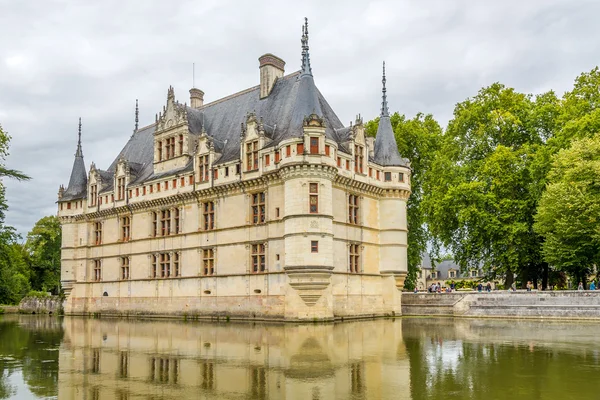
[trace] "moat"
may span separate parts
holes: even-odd
[[[0,398],[31,399],[47,398],[72,399],[374,399],[598,399],[597,377],[600,371],[600,340],[598,323],[416,318],[367,320],[334,324],[261,324],[225,322],[213,323],[200,322],[65,318],[8,315],[0,317]]]

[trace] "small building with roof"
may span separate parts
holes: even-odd
[[[205,104],[203,90],[191,88],[189,103],[176,100],[175,89],[169,86],[165,105],[150,124],[140,127],[137,103],[134,133],[109,167],[102,170],[93,163],[85,170],[81,140],[81,127],[69,186],[59,189],[58,210],[63,232],[61,278],[66,297],[66,314],[109,313],[123,315],[184,315],[202,317],[226,316],[244,318],[299,320],[330,320],[335,318],[400,314],[400,294],[407,271],[407,234],[406,205],[410,192],[410,162],[399,154],[388,111],[384,65],[380,119],[376,138],[366,137],[362,117],[345,126],[316,86],[310,63],[307,22],[302,29],[301,70],[285,75],[285,61],[270,53],[259,57],[259,85]]]

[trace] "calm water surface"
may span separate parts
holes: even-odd
[[[519,399],[600,399],[600,324],[512,321],[432,319],[377,320],[324,325],[293,325],[105,320],[24,316],[2,316],[0,320],[0,398],[31,399],[47,398],[104,400],[157,399]]]

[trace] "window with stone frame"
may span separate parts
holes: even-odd
[[[199,177],[201,182],[207,182],[209,179],[209,157],[208,155],[204,155],[199,157]]]
[[[170,235],[171,231],[171,210],[167,209],[163,209],[165,210],[161,210],[160,214],[161,232],[160,230],[161,236],[166,236]]]
[[[297,146],[297,155],[301,155],[304,154],[304,143],[298,143]]]
[[[311,241],[311,253],[318,253],[318,241]]]
[[[265,251],[266,247],[265,243],[256,243],[251,245],[251,273],[260,273],[266,271],[266,256]]]
[[[349,247],[349,272],[352,273],[359,273],[360,271],[360,244],[350,244]]]
[[[386,182],[390,182],[392,180],[391,173],[392,172],[384,172],[384,181]]]
[[[90,186],[90,206],[96,206],[97,202],[98,193],[97,192],[97,185],[95,184],[91,185]]]
[[[102,280],[102,261],[100,260],[94,260],[93,275],[93,280],[97,282]]]
[[[158,276],[158,255],[154,254],[152,256],[152,262],[151,269],[152,267],[151,274],[152,278],[157,278]]]
[[[95,222],[94,225],[94,241],[95,245],[101,245],[102,243],[102,222]]]
[[[152,236],[157,238],[158,234],[159,214],[158,212],[157,212],[152,212],[151,217],[152,215]]]
[[[160,253],[159,257],[160,275],[161,278],[167,278],[171,276],[171,257],[170,253]]]
[[[161,161],[162,161],[163,157],[163,145],[162,141],[158,141],[157,143],[158,147],[158,160]]]
[[[168,160],[175,157],[175,137],[170,137],[165,140],[165,146],[166,160]]]
[[[214,248],[206,248],[202,250],[203,260],[202,275],[207,276],[211,276],[215,274],[215,253]]]
[[[326,156],[330,156],[330,145],[325,145],[325,154]]]
[[[178,234],[181,233],[180,216],[180,210],[179,208],[175,208],[173,211],[173,226],[174,234]]]
[[[404,182],[404,173],[400,173],[398,174],[399,180],[399,182]]]
[[[125,199],[125,177],[122,177],[117,179],[117,198],[118,200],[122,200]]]
[[[203,230],[207,231],[209,230],[213,230],[215,226],[214,224],[215,220],[215,206],[213,201],[209,201],[202,203],[202,212]]]
[[[355,145],[355,172],[358,173],[363,174],[364,172],[364,147],[357,145]]]
[[[449,271],[449,277],[451,278],[455,278],[456,276],[456,272],[454,271]]]
[[[251,194],[251,204],[252,220],[252,224],[260,224],[264,223],[266,218],[265,215],[265,201],[266,197],[265,192],[255,193]]]
[[[318,213],[318,208],[319,210],[318,203],[318,183],[309,183],[309,212],[312,213]]]
[[[180,133],[178,142],[179,146],[179,155],[183,155],[184,151],[183,152],[184,142],[183,135],[181,134]]]
[[[179,252],[175,252],[173,255],[173,276],[177,277],[181,276],[180,261],[180,254]]]
[[[358,195],[350,194],[348,196],[348,223],[358,225],[359,221],[360,199]]]
[[[124,280],[128,280],[130,277],[130,258],[128,257],[121,257],[121,279]]]
[[[131,229],[130,231],[131,224],[131,220],[130,216],[123,216],[125,217],[121,217],[121,240],[125,242],[130,240],[130,235]]]
[[[247,172],[248,171],[258,170],[258,140],[246,143]]]

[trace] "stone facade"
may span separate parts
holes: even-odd
[[[65,314],[110,313],[124,315],[171,315],[298,320],[330,320],[338,318],[401,314],[400,295],[407,269],[406,201],[410,193],[410,170],[408,162],[397,154],[378,155],[373,148],[390,133],[381,129],[374,143],[366,138],[362,118],[345,128],[315,88],[308,57],[308,27],[303,39],[303,66],[301,72],[283,76],[283,61],[274,56],[261,57],[261,77],[270,81],[207,105],[192,97],[193,108],[177,102],[172,87],[168,91],[166,105],[151,126],[136,129],[131,139],[108,170],[102,171],[92,164],[87,176],[76,177],[84,162],[80,141],[69,188],[59,190],[58,214],[62,222],[62,256],[61,279],[66,295]],[[263,73],[265,68],[281,69],[282,74]],[[389,124],[386,105],[381,125]]]

